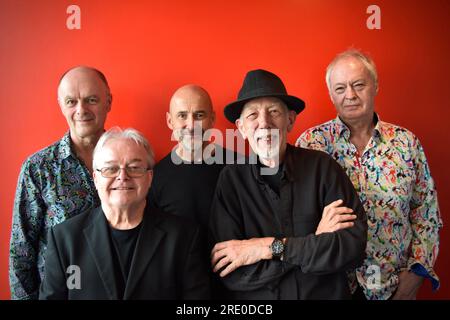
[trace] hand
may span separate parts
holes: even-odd
[[[354,220],[358,217],[354,214],[350,214],[354,211],[350,208],[344,207],[339,206],[343,204],[343,200],[339,199],[331,203],[324,208],[321,221],[320,221],[315,233],[317,235],[324,233],[334,232],[338,230],[348,228],[353,226],[355,224],[350,220]]]
[[[271,259],[272,257],[270,246],[274,239],[273,237],[267,237],[265,238],[254,238],[247,240],[233,240],[217,243],[212,250],[211,255],[211,263],[213,267],[213,272],[216,272],[225,267],[220,273],[221,278],[232,272],[241,266],[254,264],[264,259]]]
[[[413,272],[407,271],[409,270],[405,270],[399,273],[399,284],[397,288],[396,292],[392,298],[392,300],[416,300],[416,296],[419,289],[423,282],[423,277],[417,275]]]

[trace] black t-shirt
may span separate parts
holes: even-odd
[[[114,249],[115,276],[118,284],[120,285],[118,287],[123,296],[126,281],[127,281],[137,241],[141,227],[141,223],[133,229],[123,230],[116,229],[110,226],[110,233],[112,245]]]
[[[205,233],[206,229],[207,231],[211,205],[217,181],[220,173],[225,165],[226,155],[229,151],[225,149],[221,149],[222,154],[221,163],[215,163],[209,164],[204,162],[198,163],[185,163],[175,152],[173,162],[171,152],[157,164],[154,169],[154,175],[148,198],[148,204],[152,207],[156,207],[165,212],[192,219],[200,225]]]
[[[278,196],[280,196],[281,178],[282,180],[283,172],[283,164],[280,164],[275,174],[273,174],[261,175],[261,177],[270,187]],[[258,160],[258,167],[260,168],[264,167],[268,167],[264,165]]]

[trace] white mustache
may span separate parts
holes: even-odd
[[[277,129],[260,129],[255,131],[253,137],[257,140],[263,138],[269,138],[272,140],[277,140],[279,137],[279,130]]]

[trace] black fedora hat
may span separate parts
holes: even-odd
[[[227,105],[224,110],[225,117],[230,121],[234,123],[240,116],[244,105],[250,100],[262,97],[275,97],[281,99],[286,104],[289,109],[294,110],[298,115],[305,107],[304,101],[294,96],[288,95],[285,87],[281,79],[276,75],[268,71],[260,69],[255,70],[249,71],[245,77],[243,84],[238,94],[237,100]]]

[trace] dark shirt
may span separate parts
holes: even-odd
[[[279,198],[281,184],[284,172],[283,168],[283,164],[280,164],[278,168],[276,168],[276,173],[274,174],[266,174],[260,176],[278,196]],[[258,163],[259,168],[262,168],[266,167],[259,162]]]
[[[110,233],[112,245],[114,249],[115,270],[116,280],[120,288],[119,293],[123,297],[126,282],[127,282],[133,257],[135,250],[136,243],[141,227],[141,223],[136,227],[131,229],[125,230],[121,230],[110,227]]]
[[[175,161],[172,161],[172,154],[170,153],[157,164],[154,169],[154,174],[148,200],[149,205],[160,209],[165,212],[191,219],[198,223],[205,231],[207,230],[211,205],[216,185],[219,175],[225,164],[224,158],[220,163],[193,163],[185,162],[174,152],[173,156]],[[221,149],[222,154],[225,158],[225,150]]]
[[[214,243],[234,239],[245,239],[265,237],[287,237],[287,243],[283,261],[266,260],[247,266],[242,266],[221,280],[230,291],[229,298],[244,299],[339,299],[350,298],[350,294],[345,271],[361,264],[364,258],[367,232],[367,222],[363,208],[350,181],[340,166],[326,153],[297,148],[288,145],[281,174],[280,195],[272,190],[260,173],[260,166],[251,164],[227,166],[221,173],[217,186],[211,214],[210,229]],[[324,207],[337,199],[343,199],[345,206],[352,208],[358,217],[353,227],[335,232],[315,235]]]
[[[217,181],[220,173],[229,159],[236,161],[243,158],[234,153],[215,144],[215,153],[213,158],[208,158],[205,162],[197,163],[184,162],[176,153],[170,153],[165,157],[155,166],[153,179],[147,202],[151,207],[155,207],[165,212],[193,220],[200,225],[202,234],[203,244],[202,248],[203,256],[209,261],[211,247],[208,246],[207,233],[211,206]],[[213,299],[222,299],[224,289],[220,282],[213,278],[211,278]]]

